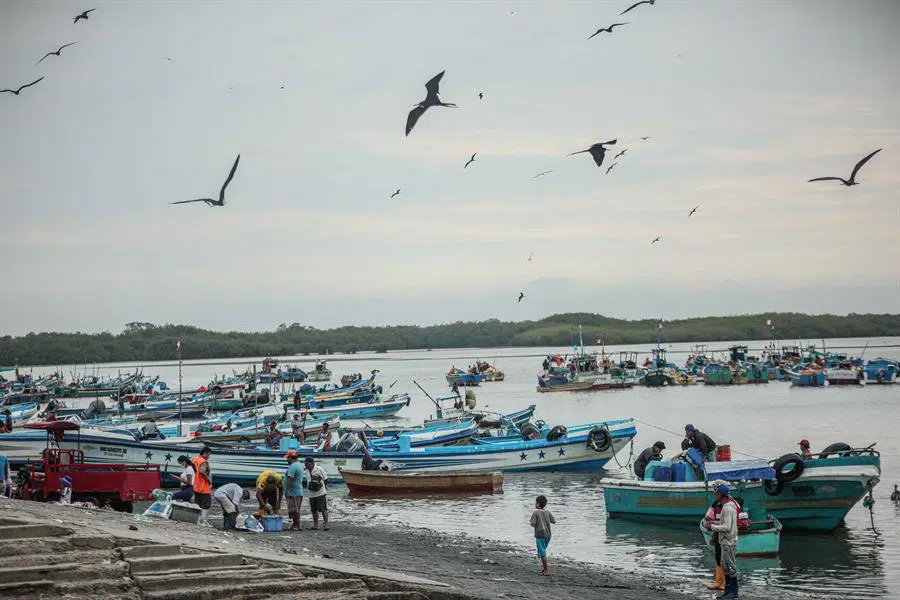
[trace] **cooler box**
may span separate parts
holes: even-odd
[[[672,481],[677,482],[684,482],[688,481],[687,476],[688,478],[687,471],[691,468],[684,462],[673,462],[672,467]]]
[[[170,520],[197,524],[200,516],[201,509],[196,504],[178,501],[172,501],[171,508]]]
[[[283,531],[283,517],[279,516],[263,516],[261,520],[263,526],[264,532],[279,532]]]
[[[662,466],[669,467],[671,466],[671,461],[663,460],[654,460],[649,462],[645,470],[644,481],[656,481],[655,476],[656,470]]]

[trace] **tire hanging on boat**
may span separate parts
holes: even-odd
[[[547,435],[547,441],[554,441],[566,435],[567,433],[567,427],[560,425],[558,425],[553,427]]]
[[[775,461],[774,466],[777,480],[783,484],[791,482],[798,478],[803,472],[805,465],[802,457],[795,453],[791,453],[782,456]],[[789,465],[793,466],[790,470],[786,471],[784,469]]]
[[[612,437],[608,429],[604,427],[595,427],[589,432],[588,439],[588,446],[597,452],[604,452],[612,447]]]
[[[784,482],[778,479],[773,480],[763,480],[763,486],[764,490],[768,495],[773,496],[777,496],[781,494],[784,488]]]
[[[841,442],[837,443],[834,443],[828,446],[820,453],[819,458],[823,459],[827,458],[833,454],[840,455],[852,449],[851,445]]]
[[[536,426],[530,422],[526,422],[521,428],[522,440],[526,441],[540,438],[540,432]]]

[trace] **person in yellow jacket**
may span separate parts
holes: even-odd
[[[273,470],[264,470],[258,477],[256,483],[256,496],[259,506],[257,513],[260,517],[266,514],[279,514],[282,500],[282,475]]]

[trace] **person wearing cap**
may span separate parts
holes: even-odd
[[[724,572],[724,593],[716,597],[719,600],[730,600],[738,598],[738,583],[736,567],[736,549],[738,538],[738,528],[737,523],[739,508],[736,501],[731,497],[729,485],[722,483],[716,487],[716,498],[721,508],[718,522],[704,520],[703,524],[707,529],[716,534],[721,550],[721,567]]]
[[[708,462],[715,462],[715,453],[717,445],[708,435],[702,432],[693,425],[688,423],[685,427],[685,437],[681,445],[683,452],[693,447],[698,450]]]
[[[177,458],[178,463],[183,469],[180,475],[173,475],[179,482],[181,487],[180,490],[172,495],[172,499],[181,501],[190,502],[193,496],[194,490],[193,491],[194,468],[189,458],[185,455],[182,455]]]
[[[298,459],[299,458],[296,450],[290,449],[285,456],[288,466],[283,478],[284,486],[284,493],[287,505],[288,515],[292,522],[290,529],[292,531],[302,531],[303,529],[300,519],[300,512],[303,496],[303,486],[304,470]]]
[[[810,442],[806,439],[802,439],[799,443],[803,460],[811,460],[814,458],[810,450]]]
[[[317,465],[312,457],[307,457],[305,460],[306,475],[308,483],[308,492],[310,508],[313,520],[313,524],[312,529],[318,529],[318,523],[319,513],[322,514],[324,531],[329,529],[326,489],[325,484],[327,480],[327,474],[321,466]]]
[[[633,467],[635,475],[640,479],[644,479],[646,469],[649,463],[654,460],[662,460],[662,452],[666,447],[662,441],[657,441],[650,447],[643,450],[635,461]]]
[[[259,509],[256,514],[260,517],[266,514],[279,514],[282,498],[282,475],[273,470],[264,470],[258,477],[256,481],[256,497],[259,505]]]

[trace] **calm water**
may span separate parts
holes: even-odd
[[[900,385],[844,388],[798,389],[777,381],[763,386],[710,387],[694,386],[665,389],[636,389],[578,394],[539,394],[534,390],[543,352],[536,349],[482,349],[337,356],[328,364],[336,374],[381,369],[379,378],[386,387],[396,380],[394,390],[410,392],[414,400],[398,422],[413,424],[434,413],[432,403],[411,383],[415,379],[434,396],[447,390],[443,375],[452,363],[464,368],[476,359],[494,361],[507,373],[506,382],[485,384],[475,389],[479,407],[504,412],[536,403],[536,416],[552,424],[569,424],[627,417],[639,419],[635,453],[660,438],[671,448],[677,448],[681,435],[684,423],[694,423],[720,443],[731,443],[733,451],[769,459],[796,450],[799,439],[810,438],[814,450],[840,440],[861,447],[876,441],[883,460],[883,480],[876,489],[875,523],[880,535],[871,530],[868,511],[858,504],[849,515],[845,527],[831,534],[785,534],[778,559],[739,560],[739,569],[755,583],[801,592],[845,598],[900,597],[900,510],[888,498],[895,482],[900,482],[900,439],[895,432],[900,419]],[[535,494],[546,494],[559,524],[554,530],[553,553],[580,560],[635,570],[660,572],[684,579],[686,588],[695,588],[693,582],[708,578],[714,562],[696,527],[639,524],[606,518],[599,481],[604,476],[621,476],[628,471],[613,464],[606,474],[522,474],[506,476],[504,494],[463,500],[353,500],[335,497],[335,506],[348,520],[405,524],[508,542],[530,552],[532,541],[528,522]],[[857,356],[868,341],[865,357],[900,358],[900,348],[876,348],[882,344],[900,345],[900,338],[826,341],[829,348],[859,346],[848,353]],[[183,374],[185,389],[208,382],[213,372],[231,372],[231,366],[201,366],[185,363]],[[177,367],[146,364],[145,373],[160,373],[173,387],[177,387]],[[690,344],[668,346],[671,360],[683,362]],[[608,348],[607,351],[639,350],[642,357],[650,352],[648,347]],[[312,366],[312,357],[295,359],[302,368]],[[627,452],[618,458],[626,466]],[[764,342],[748,343],[758,349]],[[344,492],[331,489],[332,497]]]

